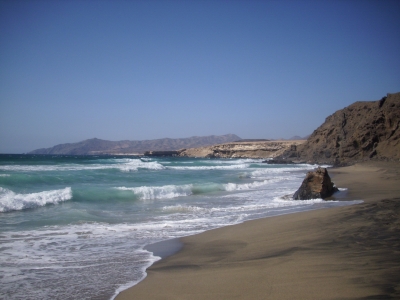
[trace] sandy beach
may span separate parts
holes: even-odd
[[[400,299],[400,293],[400,206],[400,162],[366,162],[350,166],[328,170],[335,184],[341,188],[348,188],[345,200],[364,200],[363,204],[327,209],[317,210],[256,220],[205,232],[201,234],[180,239],[184,246],[181,251],[158,262],[147,270],[148,275],[142,282],[118,295],[117,300],[130,299]]]

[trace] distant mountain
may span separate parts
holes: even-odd
[[[94,138],[75,143],[60,144],[50,148],[45,148],[39,149],[29,152],[29,154],[43,154],[66,155],[88,155],[111,154],[132,154],[136,153],[141,154],[147,151],[159,151],[176,150],[184,148],[191,148],[200,147],[241,140],[241,138],[233,134],[226,134],[228,135],[216,136],[214,135],[201,137],[195,136],[187,138],[175,139],[167,138],[151,140],[135,141],[123,140],[125,141],[110,141]]]
[[[237,141],[232,141],[235,142],[262,142],[271,141],[268,139],[241,139]]]
[[[296,135],[292,137],[287,140],[305,140],[310,136],[308,135],[305,137],[301,137],[297,135]]]

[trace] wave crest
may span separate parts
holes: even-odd
[[[39,207],[44,206],[48,204],[55,204],[72,199],[72,191],[71,187],[67,187],[63,189],[46,191],[36,193],[20,194],[14,193],[13,191],[0,187],[0,212],[4,212],[20,210]]]
[[[139,159],[132,159],[127,162],[128,163],[118,165],[118,169],[119,169],[124,172],[137,171],[138,169],[142,169],[159,170],[165,169],[165,167],[159,163],[155,161],[143,161]]]
[[[116,163],[108,164],[101,163],[91,164],[76,164],[54,165],[8,165],[0,166],[0,170],[4,171],[33,172],[65,171],[78,171],[116,169],[125,172],[136,171],[140,169],[144,169],[161,170],[165,168],[164,166],[159,163],[155,161],[143,161],[140,159],[119,159],[114,161]]]
[[[168,169],[183,170],[226,170],[245,169],[247,168],[251,165],[249,164],[231,164],[233,165],[215,166],[175,166],[167,167]]]
[[[192,194],[192,185],[183,185],[179,186],[173,185],[167,185],[163,186],[145,186],[128,188],[126,187],[117,187],[117,189],[122,190],[127,190],[131,191],[136,195],[142,200],[166,199],[178,197],[183,196],[187,196]]]
[[[171,198],[182,197],[199,194],[204,194],[221,191],[229,192],[241,190],[250,190],[273,182],[273,180],[265,180],[261,181],[256,181],[254,182],[241,184],[233,183],[222,184],[212,183],[197,185],[193,184],[181,185],[150,186],[132,187],[116,187],[116,189],[127,191],[131,191],[141,200],[169,199]]]
[[[224,184],[224,187],[226,191],[246,190],[248,190],[256,188],[267,184],[271,182],[271,180],[265,180],[261,181],[257,181],[250,183],[241,184],[231,183]]]

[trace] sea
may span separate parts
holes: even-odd
[[[325,201],[321,199],[294,201],[290,197],[298,188],[307,172],[318,166],[309,164],[281,165],[266,164],[260,159],[215,159],[166,157],[12,155],[2,154],[0,158],[0,299],[113,299],[121,291],[136,284],[146,276],[146,269],[160,258],[144,248],[150,244],[200,233],[212,229],[260,218],[317,209],[353,204],[360,201]]]

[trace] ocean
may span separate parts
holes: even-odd
[[[293,194],[300,185],[307,171],[314,169],[316,165],[303,164],[295,165],[272,165],[263,163],[258,159],[235,159],[165,158],[121,156],[84,156],[0,155],[0,299],[113,299],[118,292],[135,284],[146,276],[145,269],[159,259],[144,248],[148,244],[195,234],[212,229],[264,217],[356,203],[358,201],[324,201],[320,199],[300,201],[291,200],[287,195]]]

